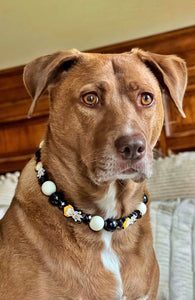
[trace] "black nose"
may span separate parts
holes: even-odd
[[[145,155],[146,143],[144,138],[140,135],[135,135],[133,136],[122,136],[118,138],[115,142],[115,146],[117,151],[123,159],[139,160],[140,159]]]

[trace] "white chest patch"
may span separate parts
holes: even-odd
[[[96,202],[99,208],[106,213],[105,219],[109,218],[113,218],[116,217],[117,214],[116,209],[116,189],[114,183],[111,183],[107,194],[100,200]]]
[[[102,240],[104,241],[105,245],[105,247],[101,254],[101,258],[104,266],[107,270],[111,271],[115,276],[118,284],[117,283],[116,290],[116,299],[119,300],[126,299],[122,297],[123,295],[123,289],[121,276],[120,271],[120,262],[117,256],[111,247],[111,243],[112,233],[104,230],[102,233]]]
[[[111,247],[111,245],[112,233],[104,230],[103,229],[101,238],[105,245],[105,247],[101,254],[101,258],[104,266],[107,270],[111,271],[115,276],[117,281],[116,292],[116,300],[125,300],[126,298],[127,297],[123,297],[123,288],[121,276],[120,271],[120,263],[119,259],[116,254]],[[97,202],[99,208],[103,210],[106,214],[105,219],[109,218],[113,218],[117,216],[116,207],[116,190],[114,184],[115,183],[111,183],[107,194],[104,198]]]

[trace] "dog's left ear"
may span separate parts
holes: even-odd
[[[62,51],[57,52],[50,55],[43,56],[34,60],[25,66],[24,71],[23,77],[24,83],[26,88],[33,100],[32,104],[28,113],[28,118],[32,117],[36,104],[40,97],[47,87],[55,83],[59,79],[59,75],[63,72],[66,72],[78,61],[80,54],[79,50],[73,49],[72,50]]]
[[[148,66],[155,75],[159,81],[162,87],[167,90],[171,98],[174,102],[179,111],[184,118],[186,117],[182,107],[183,99],[185,91],[187,84],[187,69],[186,64],[184,60],[174,55],[160,55],[153,53],[143,51],[139,49],[133,49],[133,52],[137,53],[138,57]]]

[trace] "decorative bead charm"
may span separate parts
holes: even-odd
[[[81,211],[77,211],[75,209],[72,215],[72,219],[73,218],[75,222],[79,223],[83,222],[82,221],[83,216]]]
[[[45,172],[44,168],[40,168],[37,173],[37,177],[40,178],[43,176],[44,176]]]
[[[36,171],[38,171],[42,169],[43,167],[42,162],[39,161],[36,165],[35,168]]]
[[[135,223],[137,219],[137,215],[133,213],[134,214],[132,214],[128,217],[126,219],[123,224],[123,228],[125,229],[130,225],[134,224]]]
[[[46,183],[45,181],[41,187],[43,194],[47,195],[48,196],[49,196],[54,193],[56,192],[56,185],[51,181],[46,181]]]
[[[75,222],[81,223],[82,222],[82,218],[83,216],[81,211],[78,211],[74,210],[73,206],[69,205],[67,206],[65,206],[64,209],[64,215],[67,217],[71,217],[73,218]]]
[[[123,224],[123,228],[125,229],[129,226],[130,222],[129,224],[130,218],[126,218],[126,219]]]
[[[68,205],[64,207],[64,215],[67,217],[71,217],[74,211],[74,210],[73,206],[69,205]]]
[[[141,202],[138,207],[138,210],[141,212],[142,216],[146,213],[147,209],[146,205],[142,202]]]
[[[103,229],[104,225],[104,221],[102,217],[98,216],[94,216],[93,218],[92,216],[91,222],[90,220],[89,227],[94,231],[99,231]]]

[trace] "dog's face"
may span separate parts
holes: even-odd
[[[152,150],[159,136],[163,120],[163,111],[161,90],[158,81],[149,69],[134,55],[125,55],[121,57],[87,56],[83,56],[81,61],[76,64],[68,74],[51,92],[51,96],[53,103],[53,108],[50,113],[50,122],[51,130],[58,133],[60,131],[60,140],[64,142],[64,146],[69,148],[76,153],[79,153],[81,161],[87,167],[88,175],[94,182],[98,184],[116,179],[132,178],[138,180],[143,179],[150,176],[151,170]]]
[[[60,140],[60,154],[63,158],[63,153],[71,152],[70,160],[72,156],[86,171],[85,175],[98,185],[118,179],[125,179],[130,178],[135,181],[141,181],[151,175],[152,151],[159,137],[164,119],[162,93],[162,88],[166,88],[182,114],[182,100],[186,82],[186,71],[184,63],[181,59],[172,56],[167,66],[167,61],[162,64],[163,56],[149,54],[140,50],[135,50],[129,53],[111,55],[91,54],[81,53],[74,50],[63,58],[62,52],[43,58],[42,61],[37,60],[26,68],[24,77],[26,85],[30,93],[35,98],[34,104],[45,88],[50,86],[50,129],[55,143],[59,145]],[[32,70],[41,67],[45,81],[37,77],[32,80]],[[174,96],[174,88],[182,84],[182,90],[178,97]],[[178,69],[181,74],[178,80],[174,78],[174,74],[178,75]],[[162,61],[155,60],[156,56]],[[176,63],[172,66],[174,58]]]

